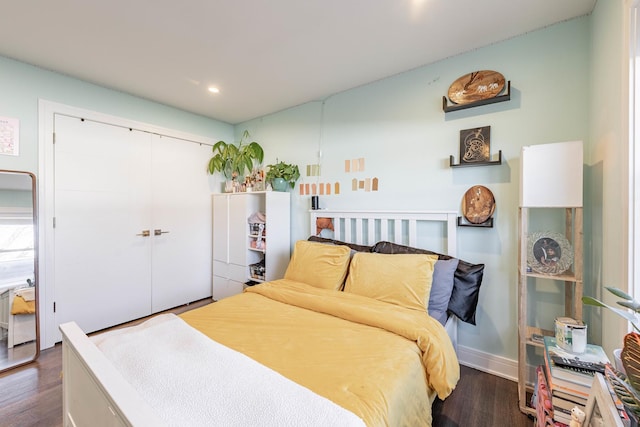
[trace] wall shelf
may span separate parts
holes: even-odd
[[[465,222],[462,217],[457,217],[457,225],[460,227],[471,227],[488,228],[492,228],[493,226],[493,219],[492,217],[483,223],[479,223],[477,224],[475,223]]]
[[[484,161],[464,163],[455,163],[455,159],[453,155],[450,156],[450,167],[454,168],[455,167],[462,167],[485,166],[491,166],[498,165],[502,164],[502,152],[503,151],[499,150],[498,155],[498,159],[493,161],[489,160],[490,161]]]
[[[505,94],[491,98],[481,100],[465,104],[453,104],[449,105],[447,97],[446,96],[442,96],[443,110],[445,113],[467,109],[485,105],[508,101],[510,100],[510,80],[507,83],[507,90]]]

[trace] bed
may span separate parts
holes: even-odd
[[[443,321],[426,314],[424,309],[429,287],[435,284],[434,269],[442,261],[454,260],[456,241],[456,215],[452,212],[380,212],[314,211],[310,213],[310,240],[297,242],[285,278],[246,288],[245,292],[179,315],[159,315],[137,326],[88,337],[72,322],[60,326],[63,337],[63,409],[65,425],[188,425],[260,425],[427,426],[431,424],[431,405],[436,397],[446,398],[453,390],[460,374],[455,349],[456,321],[475,322],[475,317],[456,306],[456,298],[476,299],[484,265],[475,265],[456,260],[462,271],[452,270],[449,281],[454,282]],[[445,248],[442,254],[420,249],[417,238],[424,222],[436,224],[441,234],[436,238]],[[397,283],[394,275],[399,271],[405,272]],[[475,276],[475,283],[462,283],[471,276]],[[317,228],[318,218],[326,227]]]
[[[7,337],[7,348],[10,349],[17,345],[33,341],[35,340],[36,331],[35,314],[35,287],[26,287],[21,285],[9,288],[0,293],[0,335]]]

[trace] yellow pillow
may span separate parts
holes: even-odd
[[[343,285],[347,272],[350,259],[350,248],[342,245],[330,245],[303,240],[296,242],[294,251],[283,279],[292,280],[308,284],[316,287],[328,289],[339,290]]]
[[[398,254],[356,253],[352,259],[344,291],[353,293],[413,309],[422,310],[427,310],[429,295],[431,289],[434,266],[437,260],[437,255],[413,254]]]

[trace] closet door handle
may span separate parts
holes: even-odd
[[[150,235],[150,230],[143,230],[140,234],[136,234],[136,236],[149,237]]]
[[[166,234],[170,232],[168,231],[163,231],[160,229],[155,229],[154,231],[154,235],[156,236],[160,236],[162,234]]]

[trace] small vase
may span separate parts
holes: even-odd
[[[274,178],[272,182],[272,186],[274,191],[285,192],[288,190],[288,182],[283,178]]]

